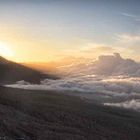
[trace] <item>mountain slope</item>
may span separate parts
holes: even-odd
[[[36,91],[16,89],[0,87],[0,138],[3,140],[139,140],[140,136],[140,113],[129,110],[119,109],[120,108],[107,107],[92,103],[85,102],[79,98],[66,95],[61,92],[53,91]]]
[[[22,65],[5,59],[6,58],[0,57],[0,84],[7,84],[22,80],[24,80],[28,82],[35,83],[39,83],[40,81],[41,80],[45,78],[52,78],[54,79],[55,77],[51,75],[46,74],[42,74],[42,73],[38,71],[27,67]]]

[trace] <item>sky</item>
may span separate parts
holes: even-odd
[[[114,52],[118,52],[125,57],[131,58],[137,61],[140,61],[140,4],[140,0],[20,0],[0,0],[0,55],[17,62],[41,62],[54,61],[60,59],[64,57],[74,57],[91,58],[95,59],[102,54],[111,54]]]

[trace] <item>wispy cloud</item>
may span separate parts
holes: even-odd
[[[116,45],[118,49],[118,45],[122,51],[121,54],[122,54],[126,57],[130,57],[136,60],[136,61],[140,61],[140,55],[139,57],[140,47],[139,48],[140,40],[140,34],[133,34],[127,33],[124,33],[120,34],[116,34],[116,42],[115,47]]]
[[[128,17],[136,21],[140,21],[140,16],[135,15],[127,13],[122,13],[120,14],[126,17]]]
[[[123,17],[124,16],[135,18],[137,16],[130,14],[126,13],[122,13]]]
[[[136,35],[128,34],[119,34],[121,35],[117,35],[119,40],[123,42],[135,42],[140,41],[140,35]]]

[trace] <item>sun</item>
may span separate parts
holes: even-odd
[[[14,54],[14,53],[11,48],[11,47],[8,43],[2,42],[0,40],[0,55],[4,57],[7,57],[8,58],[13,56]]]

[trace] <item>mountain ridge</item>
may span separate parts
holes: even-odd
[[[46,78],[48,78],[55,79],[56,77],[52,75],[48,74],[44,74],[37,70],[35,70],[26,66],[17,63],[6,59],[4,57],[0,56],[0,84],[9,84],[22,80],[24,80],[31,83],[36,84],[40,83],[40,81]]]

